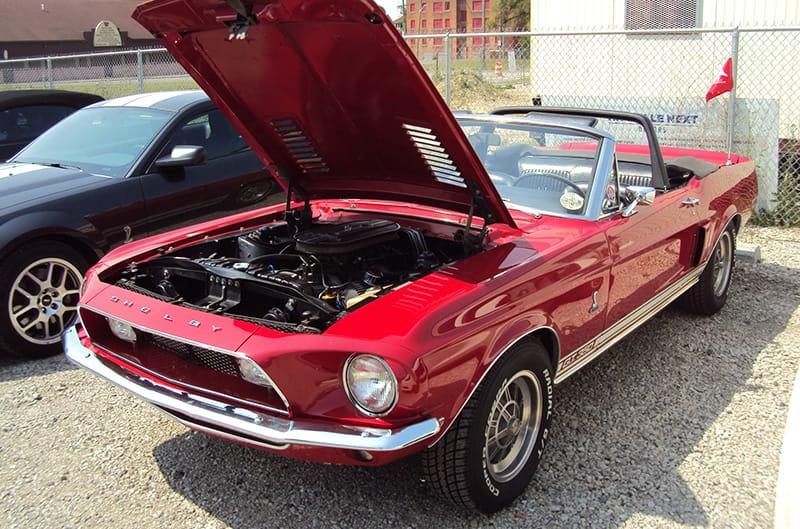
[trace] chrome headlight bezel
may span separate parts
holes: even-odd
[[[349,399],[359,412],[370,417],[381,417],[390,413],[396,405],[398,400],[398,384],[395,374],[386,361],[376,355],[363,353],[355,353],[345,362],[342,373],[343,384]],[[387,385],[385,390],[378,391],[381,393],[389,393],[381,397],[379,405],[369,405],[369,395],[375,392],[364,392],[355,385],[365,382],[370,379],[369,371],[363,367],[369,367],[375,374],[371,380],[380,379]]]

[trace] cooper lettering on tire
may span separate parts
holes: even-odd
[[[87,260],[77,251],[63,243],[54,241],[38,241],[24,246],[9,255],[0,265],[0,295],[2,299],[2,313],[0,317],[0,348],[14,355],[30,357],[40,357],[61,352],[61,333],[77,320],[77,306],[84,274],[88,266]]]
[[[424,453],[423,460],[428,480],[436,491],[457,504],[487,513],[494,512],[509,504],[524,491],[530,481],[544,450],[553,413],[553,371],[547,352],[539,341],[526,340],[511,347],[490,371],[442,439]]]

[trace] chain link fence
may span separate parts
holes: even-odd
[[[473,33],[446,33],[406,36],[407,43],[453,109],[485,112],[499,106],[541,104],[549,106],[586,107],[635,111],[651,116],[663,145],[726,151],[729,132],[733,133],[733,152],[751,157],[756,163],[760,183],[759,211],[756,220],[768,224],[800,226],[800,99],[795,92],[800,83],[800,28],[714,30]],[[28,59],[0,60],[0,90],[35,87],[52,87],[95,92],[107,98],[139,92],[195,88],[195,84],[163,48],[131,51]],[[706,102],[705,95],[727,58],[733,56],[736,75],[734,106],[729,93]]]
[[[34,88],[60,88],[94,93],[109,98],[138,93],[166,90],[197,89],[197,85],[167,51],[162,48],[35,58],[0,60],[0,90]]]

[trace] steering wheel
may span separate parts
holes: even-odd
[[[553,173],[547,173],[543,172],[541,173],[538,172],[534,173],[530,173],[523,176],[516,182],[516,186],[525,187],[520,185],[527,177],[536,178],[541,177],[553,179],[565,185],[575,191],[580,197],[585,198],[585,193],[578,185],[567,178]]]

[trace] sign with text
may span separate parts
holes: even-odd
[[[122,46],[122,41],[119,29],[117,27],[113,22],[106,20],[102,20],[96,25],[94,32],[93,45],[96,47],[118,47]]]

